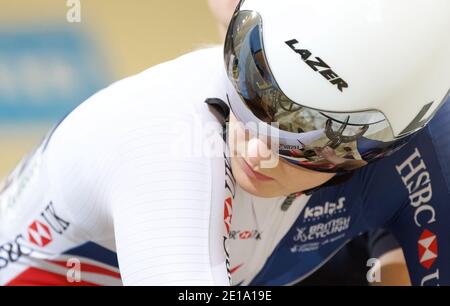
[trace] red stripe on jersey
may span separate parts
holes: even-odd
[[[120,273],[104,268],[90,264],[85,263],[81,263],[81,267],[80,268],[82,273],[85,272],[90,272],[104,275],[114,277],[114,278],[121,279],[121,277]],[[62,261],[55,261],[47,260],[47,262],[66,268],[67,268],[66,262]]]
[[[237,270],[243,266],[243,264],[241,264],[231,269],[230,272],[232,274],[236,272]]]

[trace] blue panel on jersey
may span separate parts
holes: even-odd
[[[117,268],[119,267],[116,253],[105,248],[99,245],[92,242],[88,242],[80,246],[69,250],[64,253],[66,255],[70,255],[83,257],[97,261]]]
[[[404,251],[412,283],[418,285],[450,284],[450,266],[448,262],[450,251],[450,225],[448,221],[450,214],[450,129],[450,101],[448,101],[432,120],[427,128],[415,135],[407,145],[392,155],[356,171],[350,180],[344,184],[322,188],[315,192],[291,228],[279,243],[263,267],[252,281],[250,285],[281,285],[288,284],[306,276],[323,263],[347,241],[362,233],[379,228],[387,228],[398,240]]]
[[[450,180],[449,182],[450,174],[450,139],[449,135],[450,115],[450,97],[443,107],[439,111],[430,123],[428,128],[434,147],[437,156],[440,164],[443,175],[446,180],[447,186],[450,190]]]

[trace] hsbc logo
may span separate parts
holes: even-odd
[[[431,176],[421,155],[417,147],[412,155],[400,165],[395,167],[402,180],[408,192],[410,205],[414,209],[413,220],[416,226],[419,228],[433,224],[437,222],[436,215],[436,211],[432,204],[433,189],[432,187]],[[436,235],[427,229],[425,229],[418,239],[418,256],[419,262],[426,270],[430,270],[438,256],[438,241]],[[439,282],[439,268],[422,277],[421,284],[423,285],[430,283],[435,283]]]
[[[51,244],[58,235],[62,235],[67,229],[69,227],[70,223],[57,214],[51,201],[41,213],[38,219],[35,219],[27,228],[25,233],[17,235],[14,241],[8,242],[0,246],[0,270],[4,269],[10,264],[18,262],[23,256],[28,257],[39,248],[44,248]]]
[[[26,240],[22,235],[18,235],[14,240],[6,243],[0,246],[0,271],[5,268],[11,263],[17,262],[24,256],[29,256],[34,251],[26,246]]]
[[[232,171],[231,164],[226,155],[224,155],[225,165],[225,185],[226,199],[224,203],[224,221],[227,235],[229,234],[231,225],[232,217],[232,208],[233,200],[235,196],[236,192],[236,182],[233,176]]]
[[[232,216],[232,198],[230,197],[226,199],[224,205],[224,221],[227,233],[230,233],[231,222]]]
[[[28,228],[28,237],[29,241],[39,247],[44,247],[54,240],[52,239],[52,235],[47,225],[44,224],[38,221],[34,221]]]
[[[415,152],[402,164],[396,167],[397,172],[400,174],[403,182],[408,191],[409,195],[410,205],[415,209],[414,216],[414,221],[417,227],[421,228],[425,224],[432,224],[436,222],[436,212],[434,208],[431,204],[433,193],[430,175],[418,149],[416,148]]]
[[[230,239],[237,240],[247,240],[252,239],[257,240],[261,240],[262,236],[261,238],[262,233],[260,231],[256,230],[233,230],[231,231],[230,232]]]
[[[419,256],[419,260],[422,266],[429,270],[437,258],[438,256],[438,248],[437,239],[436,235],[429,230],[425,229],[420,237],[418,242]]]
[[[52,202],[51,201],[41,214],[42,220],[34,220],[29,226],[27,230],[28,238],[31,243],[39,247],[43,248],[50,244],[53,240],[54,234],[62,235],[66,231],[70,224],[68,221],[66,221],[58,215],[57,215]]]
[[[233,176],[232,171],[231,163],[226,154],[224,152],[225,170],[225,192],[227,196],[224,202],[224,224],[226,232],[223,236],[223,247],[225,255],[225,263],[230,284],[232,283],[231,272],[231,265],[229,253],[227,244],[227,240],[229,239],[231,223],[232,219],[232,207],[236,192],[236,182]]]

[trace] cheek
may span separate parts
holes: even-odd
[[[229,136],[228,140],[232,155],[233,154],[239,153],[239,155],[243,155],[245,151],[246,143],[248,138],[246,133],[240,123],[234,120],[230,120],[229,131]]]

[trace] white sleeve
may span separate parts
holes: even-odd
[[[87,239],[93,241],[103,241],[114,238],[122,280],[124,285],[229,285],[223,239],[224,172],[224,158],[210,158],[190,156],[183,151],[189,149],[190,141],[180,144],[179,150],[173,154],[171,145],[189,137],[187,129],[171,129],[167,123],[182,119],[168,116],[158,116],[158,120],[150,120],[145,115],[129,117],[126,113],[123,118],[115,117],[112,124],[101,122],[91,123],[90,108],[87,104],[67,118],[54,134],[47,157],[49,161],[55,192],[58,196],[58,203],[65,203],[66,212]]]
[[[208,112],[203,112],[205,96],[203,91],[189,88],[193,84],[208,88],[213,86],[202,80],[195,82],[183,82],[185,78],[178,65],[155,67],[150,72],[125,80],[98,94],[86,102],[67,118],[56,131],[50,145],[49,163],[52,163],[52,178],[60,183],[54,185],[60,192],[61,201],[66,203],[89,240],[114,239],[122,280],[125,285],[229,285],[222,231],[224,204],[224,167],[223,156],[207,158],[203,155],[189,154],[193,148],[206,143],[195,144],[191,128],[203,120],[208,120]],[[184,121],[186,129],[179,125]]]
[[[173,156],[170,151],[171,142],[184,137],[189,137],[188,132],[171,130],[167,125],[175,119],[168,117],[147,124],[124,138],[129,140],[122,148],[120,159],[123,164],[115,177],[112,196],[114,225],[120,269],[124,285],[229,285],[225,267],[217,274],[211,261],[212,252],[223,252],[223,249],[211,251],[211,247],[221,247],[221,244],[215,245],[210,244],[210,225],[216,221],[211,220],[212,209],[218,209],[223,212],[223,200],[220,208],[217,203],[212,206],[212,160],[204,157],[185,157],[183,151],[191,149],[180,146],[178,156]]]

